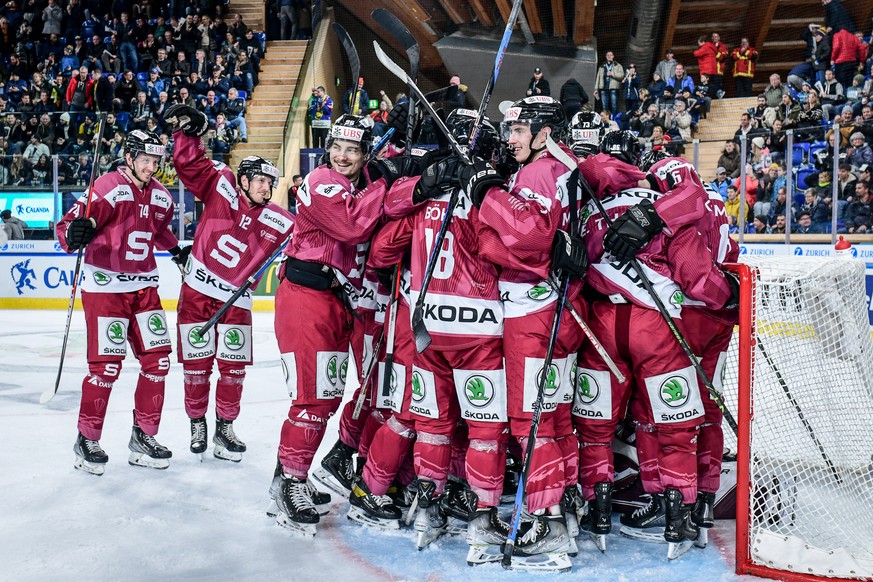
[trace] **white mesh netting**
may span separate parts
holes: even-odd
[[[873,352],[865,291],[865,266],[861,261],[794,257],[744,258],[743,262],[755,268],[753,311],[756,328],[753,355],[750,491],[750,552],[754,563],[775,568],[817,575],[856,578],[873,578]],[[729,352],[724,381],[725,399],[737,415],[738,346],[736,333]],[[736,439],[725,423],[725,445],[736,452]]]

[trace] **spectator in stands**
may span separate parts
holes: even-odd
[[[732,50],[731,55],[734,62],[733,69],[733,76],[735,83],[737,97],[748,97],[752,95],[752,85],[755,71],[755,67],[758,57],[758,51],[750,45],[747,37],[742,37],[739,46]]]
[[[677,63],[673,77],[667,79],[667,86],[673,88],[674,93],[686,87],[690,88],[693,94],[695,87],[693,80],[685,71],[684,67],[681,63]],[[712,87],[711,79],[710,77],[710,87]]]
[[[802,209],[798,214],[797,222],[792,224],[792,232],[798,234],[816,234],[817,232],[812,225],[811,212]]]
[[[672,111],[675,101],[675,92],[673,87],[668,85],[664,87],[664,91],[662,96],[659,100],[659,108],[661,117],[665,117],[665,112]],[[666,128],[666,120],[664,125]]]
[[[57,109],[55,103],[51,100],[47,91],[43,90],[39,92],[39,99],[35,105],[34,112],[38,114],[46,113],[53,114]]]
[[[621,87],[621,83],[624,78],[624,70],[621,64],[614,60],[614,53],[608,50],[605,55],[605,60],[598,68],[595,80],[595,89],[594,93],[595,99],[600,100],[602,109],[607,109],[611,111],[618,111],[618,95]]]
[[[239,89],[244,88],[248,93],[252,93],[257,83],[257,72],[255,66],[249,60],[245,54],[241,54],[235,63],[231,78],[232,85]]]
[[[194,216],[193,212],[187,212],[183,214],[184,236],[184,240],[193,240],[196,230],[197,225],[194,221]]]
[[[834,122],[839,124],[841,137],[840,146],[842,148],[848,147],[850,135],[856,132],[853,119],[851,106],[846,105],[841,108],[840,113],[834,120]],[[834,131],[832,127],[825,133],[825,140],[829,141]]]
[[[52,122],[51,117],[48,113],[43,113],[40,117],[40,122],[33,134],[38,136],[44,144],[50,148],[54,147],[55,137],[55,124]]]
[[[240,55],[245,54],[256,70],[260,69],[260,61],[263,54],[260,41],[259,39],[254,37],[254,31],[250,29],[247,30],[244,38],[239,40],[239,45]]]
[[[853,106],[853,115],[860,115],[861,106],[864,104],[863,99],[868,96],[864,87],[866,79],[863,75],[858,74],[853,77],[853,80],[851,86],[845,88],[846,101]]]
[[[138,91],[136,99],[130,104],[131,119],[129,127],[130,130],[144,130],[147,126],[147,122],[152,116],[152,112],[151,105],[144,91]]]
[[[733,179],[738,177],[740,173],[740,153],[735,142],[732,140],[725,141],[725,144],[722,153],[718,160],[718,166],[723,168],[726,170],[727,176]]]
[[[668,154],[673,155],[674,149],[671,143],[671,138],[665,134],[663,126],[659,125],[654,125],[650,142],[651,149],[656,150],[663,150],[668,152]]]
[[[41,156],[51,156],[51,152],[48,146],[42,143],[41,138],[35,134],[31,134],[30,142],[24,150],[23,154],[24,162],[31,167],[35,165]]]
[[[634,112],[640,104],[640,81],[634,64],[629,64],[627,72],[622,82],[624,101],[625,99],[625,112]]]
[[[712,33],[711,37],[708,41],[706,36],[701,36],[698,40],[698,49],[693,52],[694,56],[698,59],[699,73],[708,75],[712,92],[712,97],[720,99],[724,94],[722,87],[725,61],[729,53],[729,48],[720,41],[720,35],[717,33]]]
[[[116,77],[115,73],[111,72],[105,74],[101,73],[99,68],[94,70],[93,78],[94,80],[94,100],[95,110],[100,112],[105,111],[114,111],[115,91]]]
[[[215,125],[218,113],[220,112],[220,103],[217,99],[214,91],[211,90],[207,92],[205,97],[201,99],[198,107],[207,117],[211,125]]]
[[[837,192],[838,206],[838,216],[841,215],[848,200],[854,198],[855,194],[855,186],[857,182],[857,177],[853,174],[851,165],[842,161],[838,168]]]
[[[786,218],[784,214],[779,214],[774,217],[771,226],[771,234],[785,234],[786,230]]]
[[[795,127],[802,107],[792,98],[790,94],[783,94],[781,103],[776,109],[776,119],[781,121],[783,130]]]
[[[332,99],[326,94],[323,86],[320,85],[313,88],[308,107],[308,116],[310,124],[312,137],[312,147],[317,148],[324,148],[331,121],[333,104]]]
[[[63,17],[63,9],[57,4],[55,0],[48,0],[48,4],[42,11],[43,26],[42,33],[47,38],[50,34],[61,35],[61,25]]]
[[[630,122],[630,128],[634,131],[638,132],[638,138],[645,140],[651,138],[654,126],[663,124],[659,116],[658,107],[655,103],[651,103],[648,107],[645,113],[633,118]]]
[[[808,96],[807,101],[797,119],[796,129],[804,131],[796,131],[795,138],[799,141],[809,140],[822,135],[821,126],[821,122],[824,117],[823,111],[818,99],[818,93],[811,89]]]
[[[226,100],[221,103],[220,108],[221,112],[224,113],[228,125],[232,128],[238,131],[240,141],[247,142],[247,126],[244,114],[246,104],[245,100],[239,97],[238,89],[232,87],[229,89]]]
[[[743,136],[749,141],[757,132],[754,131],[756,127],[752,124],[750,112],[742,112],[740,119],[740,125],[734,134],[734,141],[739,144]]]
[[[182,104],[184,104],[195,108],[197,104],[195,99],[191,95],[187,87],[183,86],[179,88],[177,101]]]
[[[123,67],[123,61],[121,57],[120,41],[115,33],[110,36],[110,42],[103,45],[103,51],[101,55],[102,69],[106,72],[113,72],[117,75],[121,74]]]
[[[709,184],[716,192],[720,194],[723,200],[727,200],[727,189],[731,182],[728,180],[726,171],[724,167],[718,167],[716,170],[716,178]]]
[[[684,152],[684,148],[680,143],[690,143],[692,136],[691,126],[692,122],[691,116],[687,110],[687,102],[683,99],[677,99],[674,105],[674,109],[670,116],[670,128],[668,131],[674,139],[673,142],[678,146],[676,151],[680,154]]]
[[[573,115],[581,110],[581,108],[589,103],[589,98],[584,88],[576,79],[571,77],[562,86],[560,92],[560,100],[564,109],[567,119],[572,119]]]
[[[136,39],[133,25],[129,20],[129,16],[127,12],[120,13],[120,20],[116,26],[114,31],[118,38],[119,44],[119,51],[122,62],[122,66],[126,69],[134,71],[138,70],[138,58],[136,48]]]
[[[24,231],[28,226],[26,222],[12,215],[11,209],[5,209],[0,214],[0,219],[2,219],[4,229],[9,240],[22,240],[25,238]]]
[[[132,70],[127,69],[117,82],[115,88],[115,97],[121,102],[121,108],[125,111],[130,111],[130,107],[136,98],[136,95],[142,90],[137,79],[136,79]]]
[[[816,82],[823,82],[825,79],[825,71],[830,69],[831,65],[831,42],[824,30],[818,28],[813,31],[813,38],[815,47],[812,56]]]
[[[292,183],[288,190],[288,200],[289,210],[296,215],[297,195],[298,191],[300,187],[303,183],[303,178],[299,175],[294,175],[292,178]]]
[[[186,78],[190,75],[191,69],[191,64],[188,60],[185,51],[178,51],[175,55],[175,61],[173,65],[173,77]]]
[[[357,87],[348,89],[344,95],[343,104],[344,114],[365,115],[369,112],[369,97],[364,87],[364,78],[359,76]],[[357,100],[354,102],[353,93],[357,94]]]
[[[833,34],[832,41],[831,62],[837,80],[845,87],[850,85],[856,69],[861,58],[861,46],[857,39],[852,31],[845,29],[840,29]]]
[[[234,34],[235,38],[240,38],[244,37],[248,29],[247,25],[243,21],[242,16],[238,13],[234,15],[233,21],[229,27],[229,31]]]
[[[660,79],[664,80],[672,77],[675,73],[675,67],[677,62],[674,58],[674,53],[672,48],[668,48],[665,53],[665,58],[657,64],[654,72],[659,74]]]
[[[776,200],[770,205],[770,210],[768,214],[768,221],[771,226],[778,223],[777,217],[781,216],[783,219],[783,233],[784,231],[784,219],[786,211],[787,198],[785,186],[778,189],[776,196]],[[792,222],[794,222],[796,212],[798,210],[796,202],[792,199],[790,210],[792,218]]]
[[[536,67],[533,72],[533,75],[529,82],[526,93],[527,96],[551,96],[549,81],[544,78],[542,70],[540,67]]]
[[[847,205],[845,216],[845,231],[850,234],[861,233],[867,233],[873,230],[873,197],[870,192],[870,185],[868,181],[864,180],[859,180],[855,187],[855,199]]]
[[[699,79],[700,81],[696,86],[694,90],[694,96],[697,102],[696,106],[691,108],[692,110],[692,116],[696,116],[694,110],[697,109],[697,115],[696,120],[703,118],[705,119],[710,111],[712,98],[711,89],[709,85],[709,79],[708,75],[702,74]]]
[[[735,224],[745,223],[739,220],[741,204],[737,188],[734,184],[730,184],[727,188],[727,197],[724,203],[726,215],[729,217],[733,217]]]
[[[832,111],[846,101],[843,85],[836,79],[832,70],[829,69],[825,71],[825,78],[824,82],[815,82],[815,89],[818,91],[824,113],[825,120],[829,120],[834,117]]]
[[[765,91],[764,96],[768,107],[777,108],[782,101],[782,95],[790,93],[789,89],[781,83],[781,76],[775,73],[770,75],[769,81],[769,85]]]
[[[773,123],[772,131],[765,137],[766,146],[770,152],[771,157],[774,162],[781,163],[785,160],[787,141],[787,135],[783,130],[783,123],[780,119],[776,119]]]
[[[43,186],[48,184],[52,173],[52,168],[49,161],[50,159],[48,155],[41,155],[35,165],[33,166],[31,175],[32,177],[31,186]]]
[[[662,97],[665,86],[666,88],[666,83],[665,79],[661,77],[657,71],[652,74],[652,78],[650,82],[647,86],[650,98],[651,98],[657,101]]]
[[[770,234],[771,232],[768,224],[766,215],[760,215],[756,214],[752,224],[753,234]]]
[[[856,131],[850,135],[850,146],[847,152],[847,160],[853,167],[858,168],[865,164],[873,165],[873,150],[867,143],[863,133]]]
[[[229,152],[232,145],[236,140],[236,135],[235,130],[228,125],[224,114],[219,112],[215,120],[215,129],[209,131],[209,146],[213,153],[213,160],[224,161],[225,155]]]
[[[779,165],[774,163],[769,166],[766,171],[758,182],[758,187],[756,195],[756,200],[754,204],[753,211],[754,215],[768,215],[773,201],[775,199],[778,191],[777,187]],[[781,182],[784,183],[784,177]]]
[[[767,107],[765,98],[762,94],[758,96],[756,106],[748,109],[752,124],[755,129],[768,129],[772,124],[772,120],[775,119],[776,114],[775,109]],[[767,120],[767,113],[769,109],[771,119]]]
[[[745,195],[746,205],[750,213],[754,207],[754,206],[757,201],[758,181],[759,182],[754,171],[752,164],[748,163],[745,166]],[[737,188],[738,192],[742,192],[741,181],[741,177],[738,176],[732,184]]]

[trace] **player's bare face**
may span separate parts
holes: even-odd
[[[269,177],[261,175],[256,175],[248,182],[248,194],[253,203],[258,205],[263,204],[269,200],[272,194],[273,179]]]
[[[531,149],[532,133],[528,124],[521,123],[517,123],[511,125],[507,142],[517,162],[523,163],[527,160],[531,153]]]
[[[332,168],[339,173],[352,181],[356,180],[360,173],[364,163],[364,156],[362,151],[360,145],[355,142],[340,140],[335,140],[332,144],[330,150],[329,155]]]
[[[147,184],[156,171],[161,160],[159,156],[144,154],[140,154],[132,161],[132,166],[134,170],[134,174],[133,178],[141,183],[141,185]]]

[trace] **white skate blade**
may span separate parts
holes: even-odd
[[[474,566],[489,563],[500,562],[503,556],[499,546],[495,545],[471,545],[468,551],[466,561],[469,566]]]
[[[447,525],[445,529],[445,535],[456,536],[460,535],[462,536],[466,536],[468,524],[456,518],[450,517],[448,521]]]
[[[77,456],[74,464],[74,468],[93,475],[102,476],[105,470],[105,463],[91,463],[82,458]]]
[[[571,557],[575,557],[578,553],[578,548],[576,540],[574,537],[571,537],[569,541],[569,548],[567,553]]]
[[[350,520],[365,526],[375,527],[380,529],[389,530],[400,530],[400,525],[398,520],[390,519],[385,519],[372,516],[368,514],[361,508],[351,505],[346,517]]]
[[[274,498],[272,497],[266,510],[266,516],[272,518],[276,518],[279,512],[278,504]]]
[[[445,533],[447,528],[443,527],[441,528],[429,528],[425,531],[418,531],[417,540],[417,547],[418,551],[421,551],[435,541]]]
[[[351,490],[343,486],[327,471],[323,468],[320,467],[311,473],[311,477],[319,484],[342,497],[348,499],[351,493]]]
[[[413,499],[406,513],[404,520],[406,527],[410,526],[413,522],[418,508],[418,494],[416,494]]]
[[[622,536],[639,541],[662,544],[667,543],[663,536],[664,531],[664,527],[646,528],[640,529],[622,525],[620,528],[619,532]]]
[[[128,461],[130,465],[156,469],[161,470],[166,470],[169,466],[169,459],[155,459],[143,453],[135,452],[131,452]]]
[[[708,528],[701,527],[699,530],[699,535],[697,540],[695,540],[694,545],[699,548],[706,548],[708,543]]]
[[[232,452],[228,450],[224,447],[219,445],[215,445],[213,451],[213,456],[218,459],[225,460],[238,463],[242,460],[242,453],[238,452]]]
[[[578,537],[580,532],[579,523],[576,516],[575,512],[568,512],[564,514],[568,534],[571,539]]]
[[[607,545],[607,534],[596,534],[591,532],[587,532],[590,538],[597,548],[601,553],[606,553]]]
[[[555,553],[539,554],[528,556],[521,556],[513,555],[510,567],[511,570],[533,572],[568,572],[572,570],[572,564],[567,553]]]
[[[276,523],[292,532],[295,536],[307,539],[311,539],[315,537],[316,533],[316,524],[311,524],[299,523],[292,520],[283,512],[279,511],[276,517]]]
[[[668,550],[667,554],[668,560],[675,560],[690,550],[695,545],[695,541],[690,540],[679,542],[668,542]]]
[[[327,504],[323,504],[317,505],[313,504],[317,512],[320,516],[324,516],[329,514],[329,503]]]

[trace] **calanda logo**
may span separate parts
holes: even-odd
[[[111,277],[100,271],[95,271],[93,274],[93,278],[95,283],[100,286],[105,286],[111,282]]]
[[[188,334],[188,340],[191,346],[198,349],[205,347],[208,343],[210,339],[210,333],[207,331],[205,335],[201,335],[200,331],[202,328],[198,326],[191,329]]]
[[[418,402],[422,401],[424,399],[426,392],[424,379],[421,373],[417,371],[413,371],[411,382],[411,393],[413,401]],[[393,392],[394,375],[392,372],[392,390]]]
[[[689,388],[686,379],[680,376],[675,376],[667,379],[662,383],[659,391],[659,395],[662,401],[667,405],[673,408],[677,408],[683,406],[687,401],[689,397]]]
[[[244,347],[244,336],[241,330],[237,328],[230,328],[224,335],[224,343],[228,350],[238,351]]]
[[[546,377],[544,389],[544,395],[547,397],[553,397],[557,392],[559,387],[560,379],[559,371],[556,364],[552,363],[549,367],[548,373]],[[541,368],[537,379],[539,384],[542,380],[542,370]]]
[[[148,322],[148,327],[154,335],[162,336],[167,334],[167,330],[164,319],[160,314],[154,314],[149,317]]]
[[[120,321],[115,320],[110,323],[107,328],[107,337],[109,341],[117,345],[125,343],[125,325]]]
[[[600,394],[600,387],[596,380],[590,375],[583,372],[579,378],[577,393],[581,402],[585,404],[590,404],[597,400]]]
[[[476,374],[471,376],[465,381],[464,388],[466,398],[471,405],[478,408],[485,407],[493,400],[494,394],[494,386],[490,379],[484,376]]]
[[[528,298],[538,301],[544,300],[551,294],[551,290],[547,286],[543,285],[536,285],[527,292]]]

